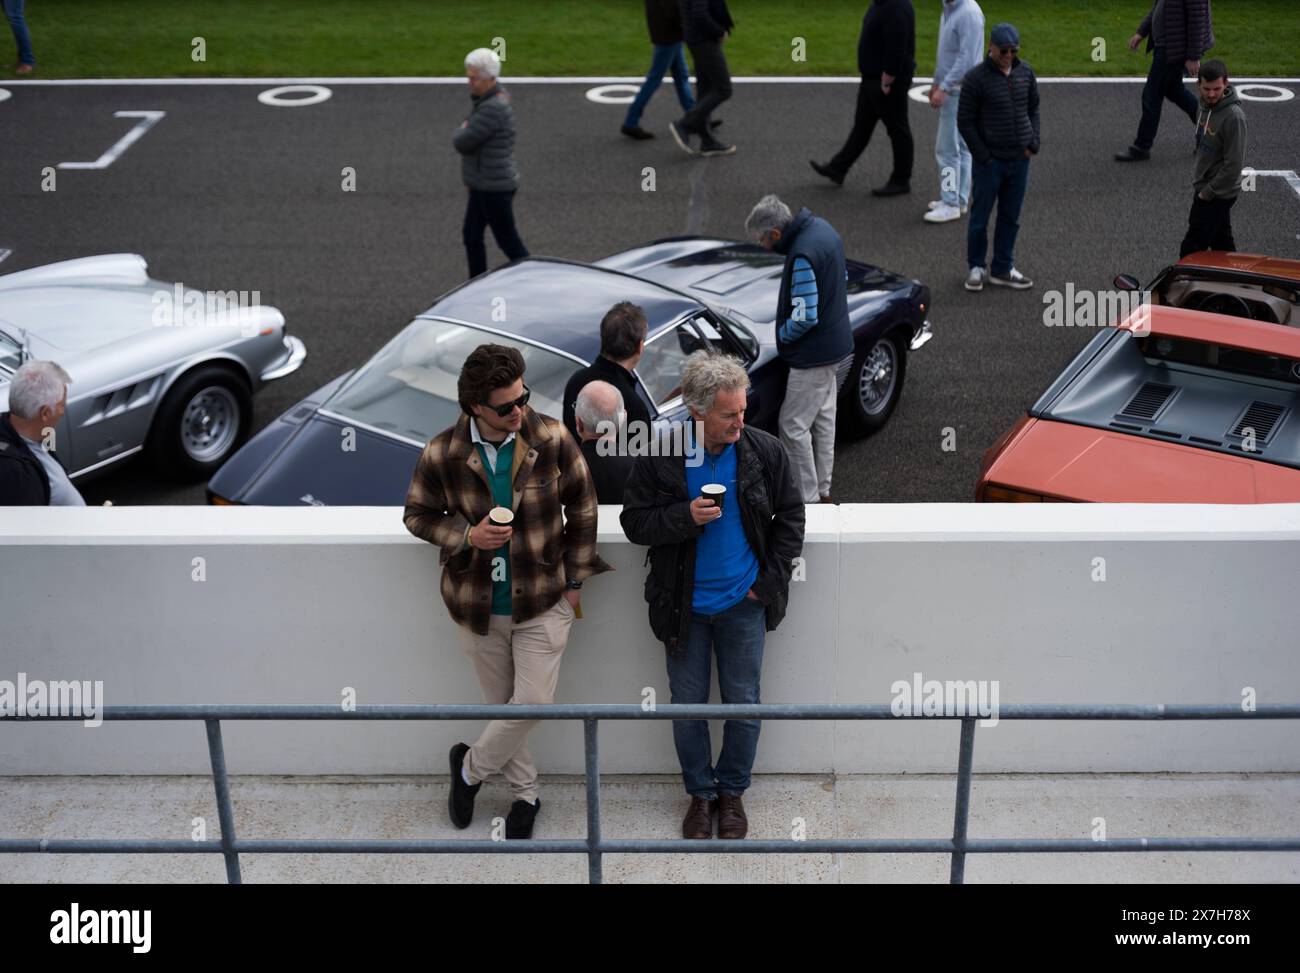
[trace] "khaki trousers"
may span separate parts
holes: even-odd
[[[488,634],[482,637],[459,625],[462,647],[473,662],[485,704],[552,704],[561,660],[575,613],[564,595],[554,606],[531,619],[516,624],[509,615],[491,615]],[[534,802],[537,797],[537,771],[525,739],[538,720],[498,720],[490,722],[465,756],[465,770],[473,784],[502,773],[516,798]]]
[[[794,469],[795,480],[805,504],[818,503],[821,496],[830,495],[834,456],[834,445],[837,404],[836,363],[809,368],[791,368],[778,420],[780,437]]]

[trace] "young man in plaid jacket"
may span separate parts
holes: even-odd
[[[552,704],[560,664],[585,578],[612,568],[596,554],[597,496],[580,449],[559,420],[530,410],[521,352],[509,346],[484,344],[467,357],[458,380],[458,397],[463,414],[455,425],[431,439],[420,456],[405,501],[404,524],[412,534],[440,547],[441,593],[478,675],[485,703]],[[451,792],[448,803],[453,824],[462,829],[471,824],[474,800],[483,779],[502,773],[516,796],[506,822],[507,838],[530,838],[538,809],[537,771],[525,740],[536,721],[499,720],[489,723],[472,747],[458,742],[450,751]],[[512,526],[495,526],[487,516],[492,507],[508,507],[515,513]]]

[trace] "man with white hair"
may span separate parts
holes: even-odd
[[[853,334],[847,306],[847,270],[842,241],[832,226],[803,207],[795,216],[777,196],[768,194],[757,203],[746,220],[746,230],[757,244],[786,256],[778,297],[775,322],[778,354],[790,370],[778,420],[781,440],[793,463],[797,483],[805,503],[830,502],[838,392],[837,365],[853,353]]]
[[[511,261],[530,256],[516,229],[512,206],[519,179],[512,152],[516,136],[515,120],[510,97],[499,84],[500,60],[493,50],[480,48],[470,52],[464,61],[472,102],[471,112],[452,137],[454,147],[462,156],[462,177],[468,191],[467,207],[463,225],[463,237],[471,279],[486,271],[485,227],[490,226],[497,244]]]
[[[8,412],[0,413],[0,505],[54,505],[85,506],[85,502],[54,452],[54,430],[66,411],[68,373],[53,361],[27,361],[16,370],[10,382]]]
[[[627,417],[622,393],[610,383],[598,380],[587,383],[578,393],[575,404],[575,421],[581,450],[595,485],[598,504],[622,504],[625,485],[635,458],[620,447],[620,435],[626,428]]]
[[[701,350],[689,356],[681,380],[683,399],[695,421],[688,428],[699,438],[683,456],[660,450],[636,458],[624,494],[621,523],[630,542],[649,546],[650,573],[644,586],[652,632],[665,645],[672,704],[703,704],[709,701],[711,657],[715,655],[722,703],[758,704],[765,635],[784,619],[793,566],[802,549],[805,513],[784,448],[776,437],[744,425],[749,377],[741,363],[723,354]],[[718,813],[718,838],[739,839],[747,835],[747,821],[741,797],[750,784],[761,721],[727,720],[719,759],[714,765],[707,721],[674,720],[674,740],[690,804],[681,826],[684,839],[713,838],[712,815]],[[702,494],[704,485],[725,487],[720,504]]]

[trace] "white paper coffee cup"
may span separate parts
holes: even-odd
[[[498,526],[511,526],[515,515],[512,510],[505,507],[498,506],[491,509],[488,516],[491,523]]]

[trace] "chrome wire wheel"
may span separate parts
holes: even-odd
[[[858,376],[858,392],[863,412],[870,416],[878,415],[887,408],[893,396],[898,374],[896,348],[890,340],[881,337],[876,343],[864,360]]]

